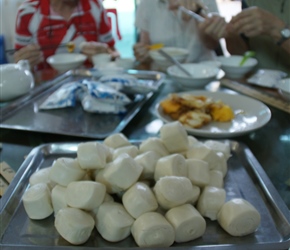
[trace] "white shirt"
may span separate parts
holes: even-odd
[[[212,50],[207,49],[203,44],[198,33],[196,21],[193,19],[189,21],[184,21],[174,12],[169,10],[166,1],[164,2],[157,0],[142,0],[138,6],[137,9],[135,24],[139,30],[147,31],[149,34],[151,44],[162,43],[166,46],[171,47],[179,47],[189,49],[190,53],[186,61],[189,62],[197,62],[205,60],[210,60],[214,58],[215,54]],[[217,8],[212,11],[216,12]]]

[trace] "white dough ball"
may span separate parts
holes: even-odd
[[[50,176],[51,167],[48,167],[40,169],[32,174],[29,179],[29,184],[32,186],[39,183],[46,183],[50,189],[50,190],[57,184],[50,179],[49,174]]]
[[[133,158],[134,158],[138,155],[139,151],[138,147],[134,145],[128,145],[130,146],[125,146],[118,148],[113,151],[112,160],[116,159],[119,155],[126,153]]]
[[[145,180],[153,180],[154,178],[155,169],[157,161],[160,159],[160,155],[158,154],[154,151],[147,151],[138,155],[134,158],[135,162],[139,164],[142,168],[143,166],[143,170],[141,174],[140,179]]]
[[[165,215],[166,218],[174,228],[175,232],[175,242],[179,243],[183,242],[187,242],[196,239],[200,237],[205,233],[206,227],[206,222],[205,220],[196,209],[195,207],[189,204],[186,204],[173,208],[167,211]]]
[[[55,226],[58,233],[66,240],[70,243],[74,245],[79,245],[85,243],[89,238],[91,234],[94,227],[94,220],[91,215],[81,210],[76,208],[72,208],[68,207],[69,208],[64,208],[60,209],[55,218]]]
[[[101,236],[106,240],[112,242],[117,242],[127,238],[130,234],[131,227],[134,221],[130,214],[126,211],[123,205],[115,202],[108,202],[101,204],[97,212],[96,227]]]
[[[140,143],[139,148],[140,152],[143,153],[149,151],[153,151],[160,155],[160,157],[162,157],[168,155],[169,155],[169,153],[165,146],[163,142],[160,138],[154,137],[150,137]]]
[[[156,183],[153,189],[157,200],[159,205],[164,209],[169,209],[183,204],[188,203],[192,200],[192,193],[194,192],[192,182],[186,177],[168,176],[164,176],[159,179]]]
[[[127,154],[121,154],[121,155],[117,157],[114,161],[108,164],[105,168],[103,174],[103,178],[113,187],[120,188],[121,190],[125,190],[127,189],[135,183],[139,178],[143,170],[143,168],[138,164],[134,161],[134,159]]]
[[[136,219],[132,226],[131,230],[133,237],[135,241],[139,247],[169,247],[174,243],[175,235],[174,229],[170,223],[166,220],[164,216],[159,213],[155,212],[149,212],[143,214]]]
[[[25,192],[22,198],[24,208],[29,218],[38,220],[43,219],[48,217],[53,213],[53,209],[51,201],[51,196],[50,191],[46,183],[39,183],[32,186],[27,190]]]
[[[207,146],[212,149],[216,152],[222,152],[225,156],[227,160],[231,155],[231,151],[230,146],[226,143],[213,140],[207,140],[203,143]]]
[[[158,204],[156,199],[150,187],[143,183],[139,182],[137,182],[132,186],[123,194],[122,199],[123,204],[125,208],[133,218],[137,218],[141,215],[147,212],[155,211],[158,207]]]
[[[212,220],[212,221],[217,219],[217,215],[221,208],[225,202],[226,198],[226,193],[224,189],[214,187],[206,186],[203,190],[198,200],[197,205],[197,209],[201,214],[203,216],[208,218]]]
[[[66,187],[59,185],[57,185],[52,189],[51,194],[52,205],[54,210],[54,211],[55,216],[60,209],[68,207],[65,197]]]
[[[260,224],[261,218],[260,214],[256,208],[252,204],[245,200],[241,198],[235,198],[225,203],[221,208],[218,214],[217,218],[220,225],[226,232],[233,236],[244,236],[252,233],[256,231]]]
[[[186,161],[184,157],[180,154],[172,154],[167,156],[166,156],[159,159],[156,164],[154,176],[154,180],[157,181],[162,177],[165,176],[180,176],[187,177],[187,170]]]
[[[191,159],[197,159],[202,160],[208,163],[209,167],[210,170],[215,169],[215,164],[216,166],[217,162],[219,159],[216,152],[202,143],[200,143],[192,146],[187,150],[186,154],[186,158]]]
[[[131,144],[128,139],[124,134],[120,133],[114,133],[116,134],[109,135],[109,136],[105,138],[104,143],[105,145],[114,149],[125,146],[127,146],[131,145]]]
[[[100,183],[93,181],[75,181],[77,182],[72,182],[68,184],[65,194],[65,198],[68,205],[71,207],[87,210],[91,210],[97,207],[103,202],[106,192],[106,186],[101,183]]]
[[[196,185],[200,187],[204,187],[204,186],[208,185],[208,184],[210,180],[210,172],[209,168],[208,163],[202,160],[196,159],[186,159],[187,168],[188,172],[188,177],[191,181],[193,185]]]
[[[83,169],[103,169],[106,163],[107,153],[107,149],[105,146],[98,142],[84,142],[86,143],[81,143],[78,145],[77,152],[77,158],[79,162],[80,167]]]
[[[187,150],[189,145],[187,132],[185,128],[180,122],[176,121],[175,122],[171,122],[166,124],[161,127],[160,132],[160,137],[164,144],[167,150],[171,153],[178,153],[183,152]]]
[[[223,173],[221,171],[217,170],[210,170],[210,180],[208,184],[208,186],[218,187],[219,188],[223,188],[224,184],[223,177]]]
[[[67,186],[70,182],[74,181],[78,181],[82,179],[86,175],[86,171],[81,168],[79,164],[77,159],[70,158],[64,157],[59,157],[53,164],[51,170],[49,174],[50,179],[56,183],[63,186]]]

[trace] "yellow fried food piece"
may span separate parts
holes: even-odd
[[[211,115],[213,120],[215,121],[222,122],[227,122],[231,121],[234,117],[234,113],[230,106],[224,104],[216,103],[215,103],[210,106],[210,115]]]
[[[181,105],[169,99],[167,99],[161,102],[160,103],[161,106],[164,112],[168,114],[177,112],[181,107]]]

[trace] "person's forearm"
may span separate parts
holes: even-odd
[[[207,48],[211,50],[213,50],[217,49],[219,45],[219,41],[215,39],[214,39],[207,35],[203,33],[200,33],[200,37],[202,42],[205,46]]]
[[[238,55],[242,55],[245,52],[249,50],[250,50],[247,43],[246,42],[241,36],[233,35],[229,35],[225,38],[226,42],[226,46],[229,53],[234,55],[234,54]]]
[[[286,40],[283,44],[282,42],[281,48],[283,48],[290,56],[290,39]]]

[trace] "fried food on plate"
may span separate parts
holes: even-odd
[[[184,125],[191,128],[200,128],[205,125],[213,121],[222,122],[227,122],[231,121],[234,117],[234,113],[231,107],[222,102],[221,100],[215,101],[212,98],[201,95],[199,97],[189,93],[187,94],[179,95],[174,93],[170,94],[168,98],[160,102],[163,112],[168,115],[174,120],[178,120]]]

